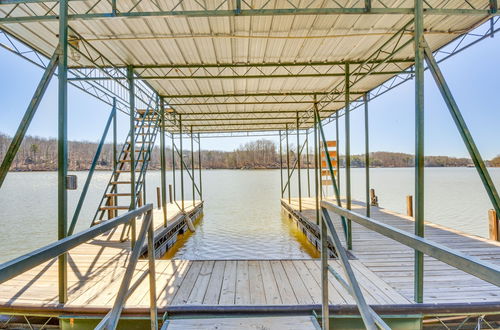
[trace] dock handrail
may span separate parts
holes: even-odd
[[[322,329],[329,330],[329,305],[328,282],[328,273],[331,273],[354,299],[357,305],[366,329],[372,330],[381,329],[391,329],[374,310],[367,304],[349,261],[347,254],[341,243],[327,209],[322,204],[321,211],[321,265],[322,299]],[[342,267],[347,278],[347,281],[335,270],[328,264],[328,234],[330,234],[337,254],[341,262]]]
[[[5,282],[45,262],[57,257],[82,244],[120,225],[134,222],[137,217],[145,214],[137,242],[132,250],[121,286],[113,308],[103,320],[106,321],[106,328],[111,329],[115,328],[123,306],[128,296],[128,287],[145,240],[145,234],[148,233],[148,250],[150,287],[151,319],[151,328],[157,329],[156,295],[155,284],[154,251],[153,236],[153,204],[148,204],[144,206],[128,212],[115,218],[106,221],[73,235],[52,243],[2,264],[0,264],[0,284]],[[124,290],[125,294],[121,294]]]
[[[414,249],[483,280],[500,287],[500,266],[463,253],[427,239],[399,229],[376,220],[362,215],[341,207],[331,202],[323,200],[321,201],[322,221],[321,247],[322,249],[322,275],[327,274],[327,270],[333,273],[333,274],[345,288],[347,283],[327,264],[326,237],[323,232],[328,232],[323,227],[327,225],[334,242],[335,247],[351,285],[351,289],[348,289],[349,293],[354,294],[355,298],[359,295],[355,289],[357,283],[352,272],[347,272],[350,267],[344,247],[342,246],[328,212],[329,211],[355,222],[375,232],[397,241],[404,245]],[[328,288],[327,279],[322,278],[323,302],[323,319],[328,316],[328,294],[325,299],[325,291],[327,292]],[[365,320],[366,315],[374,315],[368,306],[364,306],[362,299],[360,303],[357,298],[356,302],[367,328],[369,328]],[[323,326],[323,329],[328,329],[328,327]]]

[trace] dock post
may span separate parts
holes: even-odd
[[[345,66],[345,140],[345,159],[346,181],[346,208],[351,211],[351,172],[350,165],[351,161],[350,148],[350,72],[349,63],[346,63]],[[347,219],[347,249],[350,250],[352,249],[352,223],[350,219]]]
[[[191,164],[192,184],[192,199],[193,207],[196,205],[195,200],[195,177],[194,170],[195,172],[194,161],[194,149],[193,130],[193,126],[190,127],[190,128],[191,156]]]
[[[298,188],[299,208],[300,213],[302,210],[302,203],[301,182],[301,172],[300,174],[301,168],[301,159],[300,144],[299,123],[299,112],[297,112],[296,115],[296,126],[297,132],[296,130],[297,144],[297,164],[298,184]]]
[[[409,195],[407,196],[406,197],[407,215],[411,217],[413,217],[413,196],[411,195]]]
[[[58,74],[58,239],[60,240],[65,238],[67,234],[67,192],[66,181],[68,166],[67,117],[67,108],[68,104],[67,100],[68,58],[68,0],[61,0],[59,4],[59,47]],[[67,252],[58,257],[58,280],[59,302],[64,304],[67,300]]]
[[[311,197],[310,180],[310,165],[309,150],[309,146],[308,141],[309,133],[307,129],[306,131],[306,154],[307,172],[307,179],[308,195],[309,199]]]
[[[180,168],[181,198],[181,209],[183,213],[185,211],[184,198],[184,169],[183,148],[183,137],[182,120],[182,116],[183,115],[179,114],[179,129],[180,127],[179,133],[180,139],[179,143],[180,155]]]
[[[288,134],[289,136],[288,128],[288,124],[285,125],[286,129],[286,149],[287,169],[287,176],[288,196],[288,203],[291,204],[291,192],[290,185],[291,187],[290,180],[291,180],[290,175],[290,166],[289,147],[289,143]]]
[[[171,133],[172,154],[172,173],[173,193],[173,200],[176,200],[176,180],[175,173],[176,167],[175,148],[175,142],[174,133]],[[172,200],[171,198],[171,202],[172,204]],[[171,196],[172,198],[172,193]]]
[[[281,197],[282,199],[284,194],[283,187],[283,168],[282,149],[282,132],[280,129],[279,134],[279,138],[280,142],[279,147],[280,173],[280,181],[281,193]]]
[[[335,113],[335,119],[336,139],[336,145],[337,159],[337,163],[336,167],[337,171],[337,184],[339,192],[339,194],[341,193],[341,189],[340,166],[340,150],[339,145],[340,147],[339,140],[340,142],[339,127],[339,113],[337,110]]]
[[[328,265],[328,244],[327,233],[328,233],[325,221],[326,220],[322,219],[320,228],[321,242],[321,279],[322,301],[322,330],[329,330],[329,301],[328,278],[329,274]]]
[[[363,96],[364,105],[365,125],[365,178],[366,188],[365,192],[366,196],[366,217],[370,217],[371,213],[370,202],[370,170],[369,147],[369,126],[368,103],[368,97],[366,93]]]
[[[489,224],[489,238],[492,240],[496,241],[500,241],[499,224],[499,222],[496,211],[494,209],[490,209],[488,212]]]
[[[166,167],[165,130],[165,108],[164,99],[162,96],[160,99],[160,114],[161,118],[160,123],[160,164],[161,170],[160,168],[161,180],[161,194],[157,196],[162,198],[160,202],[160,198],[158,198],[158,208],[160,208],[160,204],[163,212],[164,227],[167,227],[167,210],[166,203],[167,205],[166,198]],[[157,193],[160,193],[157,187]]]
[[[318,158],[318,121],[316,116],[314,116],[314,163],[315,185],[315,195],[316,217],[316,224],[319,225],[319,188],[318,167],[319,163]],[[317,107],[316,103],[314,103],[314,106]]]
[[[424,21],[423,12],[423,2],[420,0],[415,0],[414,46],[415,52],[415,150],[416,159],[415,162],[415,234],[421,237],[424,237],[424,65],[423,30]],[[423,295],[424,257],[421,252],[415,250],[414,277],[414,301],[418,303],[423,303]]]
[[[160,187],[156,187],[157,199],[157,208],[160,209],[161,209],[162,203],[162,199]]]
[[[204,200],[203,199],[202,180],[202,169],[201,150],[201,140],[200,133],[197,134],[198,140],[198,157],[199,183],[199,191],[200,201]]]
[[[172,188],[172,187],[171,183],[170,185],[169,183],[169,201],[172,205],[173,201]]]

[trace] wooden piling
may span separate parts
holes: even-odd
[[[499,223],[497,215],[495,210],[491,208],[488,212],[489,224],[489,238],[492,240],[496,241],[500,241],[499,227]]]
[[[371,205],[373,206],[377,206],[377,207],[379,206],[378,202],[378,198],[375,193],[375,191],[372,187],[372,189],[370,189],[370,197]]]
[[[413,217],[413,196],[411,195],[409,195],[407,196],[406,197],[407,215],[411,217]]]
[[[161,209],[161,192],[160,187],[158,187],[156,188],[157,198],[157,208],[160,209]]]
[[[169,184],[169,201],[172,205],[173,201],[173,195],[172,186],[173,185]]]

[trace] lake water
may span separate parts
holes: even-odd
[[[287,219],[282,219],[280,213],[280,185],[279,170],[203,170],[204,218],[197,224],[197,232],[183,236],[166,258],[204,259],[209,258],[302,258],[317,255],[312,247]],[[53,172],[30,172],[24,173],[9,173],[0,192],[0,234],[0,261],[5,261],[51,242],[57,238],[57,174]],[[489,234],[487,212],[491,205],[474,168],[426,168],[426,220],[485,237]],[[376,168],[371,170],[372,186],[378,195],[380,206],[399,212],[405,212],[405,196],[413,193],[413,168]],[[109,178],[111,172],[96,172],[76,230],[81,230],[88,227],[102,193]],[[355,199],[364,199],[364,169],[352,169],[352,192]],[[160,173],[152,170],[147,177],[147,192],[149,200],[156,204],[156,187],[160,185]],[[81,190],[68,192],[70,219]],[[493,180],[498,186],[500,182],[500,169],[490,169]],[[307,195],[307,171],[302,170],[303,197]],[[87,172],[77,172],[79,187],[83,186]],[[191,199],[191,190],[186,178],[186,199]],[[297,181],[292,180],[292,193],[296,194]],[[168,184],[172,182],[170,171],[167,175]],[[345,184],[342,170],[340,183]]]

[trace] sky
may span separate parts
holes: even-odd
[[[488,38],[440,64],[443,73],[460,108],[471,133],[484,159],[491,159],[500,153],[500,118],[499,114],[500,102],[496,98],[500,93],[500,85],[497,80],[500,75],[500,66],[498,60],[500,52],[500,35],[495,38]],[[369,102],[370,151],[386,151],[414,153],[414,81],[412,80]],[[0,48],[0,132],[12,136],[16,130],[42,74],[42,70],[21,58]],[[458,157],[468,157],[468,153],[436,86],[429,72],[425,73],[425,155],[444,155]],[[98,141],[102,134],[106,120],[111,110],[110,106],[70,86],[69,91],[68,136],[70,140]],[[57,137],[57,79],[54,77],[26,134],[43,137]],[[351,113],[351,154],[359,154],[364,152],[364,114],[361,107]],[[247,142],[258,138],[202,138],[202,149],[230,151]],[[120,112],[118,118],[118,134],[120,141],[126,138],[128,127],[128,117]],[[335,124],[325,125],[327,139],[335,140]],[[340,139],[341,151],[344,145],[344,120],[340,119]],[[270,139],[278,143],[278,138],[272,136]]]

